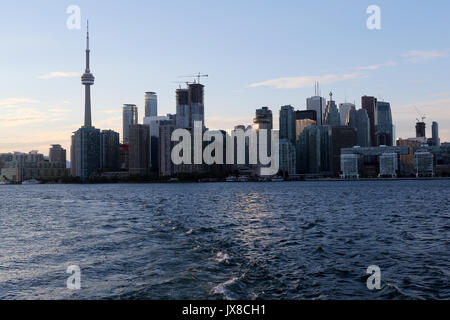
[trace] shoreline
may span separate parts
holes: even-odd
[[[241,183],[239,184],[250,183],[275,183],[298,182],[365,182],[370,181],[374,182],[381,181],[439,181],[450,180],[450,177],[421,177],[417,178],[411,177],[403,177],[399,178],[371,178],[349,179],[332,178],[314,179],[305,179],[303,180],[299,179],[279,181],[258,181],[254,180],[244,181],[237,181],[229,182],[223,179],[217,180],[213,178],[211,179],[205,179],[204,181],[198,180],[164,181],[154,180],[156,181],[96,181],[84,183],[78,182],[47,182],[31,185],[96,185],[119,184],[176,184],[199,183],[221,183],[234,184]],[[0,188],[3,186],[23,186],[19,183],[14,183],[10,184],[0,184]]]

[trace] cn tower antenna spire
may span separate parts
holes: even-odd
[[[86,68],[85,72],[82,77],[82,83],[85,87],[85,120],[84,127],[92,127],[91,108],[91,92],[90,87],[95,83],[95,78],[90,71],[90,59],[89,36],[89,21],[87,21],[87,26],[86,49]]]

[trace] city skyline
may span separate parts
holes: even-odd
[[[199,51],[192,65],[180,67],[179,71],[173,66],[168,74],[159,71],[151,72],[147,77],[148,85],[140,80],[143,73],[129,60],[135,53],[126,50],[121,54],[122,60],[115,61],[105,53],[105,47],[114,43],[107,28],[111,26],[95,14],[97,7],[81,1],[82,18],[94,16],[96,47],[94,56],[96,77],[101,77],[92,99],[94,127],[112,129],[122,134],[122,104],[132,103],[138,106],[140,115],[144,114],[144,92],[154,91],[158,96],[160,107],[160,116],[175,110],[175,90],[177,86],[173,82],[180,79],[180,75],[203,71],[213,75],[207,81],[206,126],[212,129],[230,129],[239,124],[250,124],[255,109],[268,105],[274,112],[274,124],[278,123],[277,111],[284,105],[291,105],[300,110],[306,110],[306,99],[314,95],[313,88],[315,80],[321,83],[322,95],[332,89],[336,104],[356,101],[356,107],[360,108],[360,97],[367,94],[390,102],[396,131],[396,137],[408,138],[414,136],[415,120],[418,116],[415,107],[427,116],[427,136],[431,138],[431,122],[439,122],[441,141],[449,141],[450,118],[445,107],[450,104],[450,92],[445,91],[444,69],[449,62],[447,49],[437,42],[431,50],[417,50],[411,45],[410,50],[402,49],[403,54],[389,62],[358,67],[353,73],[330,74],[332,68],[339,69],[344,66],[336,52],[336,66],[329,68],[326,61],[319,58],[311,60],[319,72],[295,72],[293,77],[284,77],[279,71],[287,72],[286,66],[277,69],[278,60],[272,55],[274,67],[270,66],[264,74],[259,70],[247,76],[256,65],[250,66],[232,77],[238,79],[234,84],[227,72],[210,67],[212,61]],[[73,31],[66,29],[64,23],[60,23],[61,30],[56,29],[57,39],[47,39],[48,44],[35,53],[36,58],[46,56],[35,67],[25,70],[29,63],[20,66],[14,61],[4,68],[8,72],[12,67],[17,69],[10,82],[2,81],[1,85],[7,90],[0,94],[0,108],[5,115],[1,121],[2,129],[5,133],[0,140],[0,152],[47,150],[50,144],[61,144],[66,150],[70,150],[70,135],[82,122],[83,99],[79,87],[79,77],[82,64],[78,56],[84,47],[83,34],[85,28]],[[117,68],[117,79],[121,75],[131,79],[124,84],[123,91],[115,92],[116,83],[107,77]],[[368,39],[373,38],[375,45],[389,26],[389,18],[385,18],[384,28],[378,33],[360,27]],[[405,81],[393,87],[398,78],[381,85],[384,79],[399,70]],[[57,21],[64,22],[67,17],[63,10],[56,22],[52,19],[38,27],[57,27]],[[23,27],[14,29],[18,36],[17,40],[27,35],[30,30]],[[162,60],[148,58],[143,65],[145,69]],[[382,3],[383,13],[398,7]],[[67,43],[70,47],[65,53],[60,50],[52,50],[56,46],[64,47]],[[423,77],[413,80],[407,79],[413,71]],[[54,6],[46,14],[50,15],[65,6]],[[21,5],[14,7],[7,5],[4,12],[17,10]],[[179,59],[169,56],[167,61],[178,65]],[[15,40],[9,34],[4,44],[8,45]],[[132,6],[123,14],[131,14],[136,7]],[[23,58],[31,57],[31,51],[22,53]],[[434,87],[427,84],[432,73]],[[12,46],[7,56],[13,53],[18,47]],[[361,9],[360,20],[365,21],[366,17]],[[23,80],[24,87],[16,85],[19,80]],[[158,4],[159,9],[164,9],[164,4]],[[311,53],[297,54],[306,57]],[[439,30],[442,35],[449,31]],[[28,44],[22,43],[21,48],[25,48]],[[268,60],[267,54],[260,57]],[[195,58],[190,52],[187,57]],[[304,5],[312,10],[312,5]],[[42,17],[39,11],[36,18]],[[205,35],[199,29],[199,35]]]

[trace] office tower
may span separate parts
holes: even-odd
[[[370,139],[370,122],[367,111],[365,109],[361,109],[357,110],[351,109],[349,113],[347,124],[348,126],[352,127],[356,130],[357,138],[357,145],[361,147],[367,147],[371,146]]]
[[[331,148],[332,152],[332,175],[335,177],[339,177],[341,173],[341,167],[340,169],[341,159],[341,149],[346,148],[351,148],[357,145],[357,136],[356,131],[354,128],[347,126],[339,126],[337,127],[332,127],[332,144]]]
[[[309,120],[313,120],[317,122],[317,112],[314,110],[303,110],[301,111],[295,111],[295,116],[296,120],[304,120],[308,119]]]
[[[177,89],[176,92],[176,124],[177,128],[189,128],[189,89]]]
[[[71,174],[75,177],[80,177],[81,181],[85,182],[94,174],[98,172],[101,166],[100,163],[100,130],[93,127],[83,127],[76,131],[72,137],[71,156]]]
[[[322,125],[324,116],[324,114],[326,107],[326,99],[322,97],[318,96],[313,96],[315,97],[308,98],[307,101],[307,110],[311,110],[316,111],[317,117],[317,121],[318,125]]]
[[[416,125],[416,138],[425,138],[426,136],[426,124],[423,122],[417,122]]]
[[[280,139],[279,144],[280,148],[279,159],[280,170],[284,176],[296,174],[296,148],[294,143],[287,139],[283,138],[284,139]]]
[[[161,124],[167,124],[167,121],[171,121],[174,125],[178,116],[169,114],[166,116],[148,117],[144,118],[144,125],[147,125],[149,129],[149,151],[150,167],[152,171],[157,172],[159,171],[159,165],[160,157],[159,153],[160,147],[160,128]]]
[[[299,138],[297,145],[297,172],[303,174],[320,174],[320,173],[328,175],[331,167],[331,136],[332,132],[330,126],[311,126],[306,128],[305,128]]]
[[[120,160],[120,138],[119,133],[111,130],[103,130],[100,135],[100,163],[102,171],[117,171],[121,169]]]
[[[363,96],[362,99],[362,108],[366,110],[369,118],[370,130],[370,142],[372,146],[376,146],[377,144],[376,133],[376,127],[378,122],[377,115],[378,117],[377,108],[377,100],[375,97],[367,96]]]
[[[347,120],[351,109],[352,110],[356,110],[356,108],[355,104],[349,103],[342,103],[340,104],[339,105],[340,123],[341,126],[343,126],[347,125]]]
[[[150,166],[149,161],[149,129],[147,125],[133,124],[129,128],[129,171],[130,175],[138,175],[145,176],[149,174],[149,170]]]
[[[90,58],[89,35],[89,23],[87,26],[86,50],[86,64],[85,73],[81,77],[82,83],[85,87],[85,118],[84,127],[92,127],[91,106],[91,94],[90,87],[94,84],[95,78],[90,70]]]
[[[280,116],[279,120],[280,124],[279,126],[280,130],[280,139],[285,139],[292,143],[293,144],[295,144],[296,138],[296,119],[294,109],[292,106],[288,105],[286,106],[282,106],[280,112]]]
[[[378,119],[376,136],[377,138],[377,145],[393,146],[393,130],[392,115],[390,103],[386,102],[381,102],[377,101],[377,119]]]
[[[138,124],[138,108],[133,104],[124,104],[123,109],[123,143],[125,144],[129,144],[129,129],[131,125],[135,125]]]
[[[172,120],[167,122],[163,122],[160,124],[159,131],[160,142],[159,145],[160,146],[159,153],[160,158],[159,161],[159,172],[160,176],[165,177],[173,176],[176,173],[174,164],[171,159],[171,154],[174,144],[171,140],[172,133],[177,129]]]
[[[273,115],[271,110],[267,107],[262,107],[261,109],[257,109],[256,111],[256,115],[253,122],[254,124],[254,129],[258,130],[259,129],[273,130]]]
[[[313,97],[307,98],[307,110],[312,110],[316,111],[317,118],[311,120],[316,120],[318,125],[322,125],[323,123],[324,115],[326,108],[326,99],[320,96],[320,93],[319,82],[315,83],[315,94]]]
[[[54,165],[60,168],[66,168],[66,150],[62,148],[62,146],[58,144],[54,145],[53,144],[49,151],[49,162]]]
[[[330,93],[330,100],[327,105],[327,108],[325,113],[324,122],[325,125],[336,126],[340,126],[340,115],[336,105],[335,101],[332,100],[332,93]]]
[[[96,129],[92,126],[91,111],[91,105],[90,86],[94,84],[94,77],[90,71],[90,59],[89,36],[89,28],[87,31],[86,66],[85,72],[82,77],[82,83],[85,87],[85,119],[84,126],[76,131],[72,136],[71,155],[71,174],[75,177],[80,177],[82,183],[86,181],[100,169],[100,130]]]
[[[204,129],[205,125],[204,102],[204,86],[198,83],[188,84],[189,92],[189,127],[194,129],[194,122],[198,121],[202,122]]]
[[[299,119],[301,120],[296,120],[296,142],[298,142],[300,136],[303,132],[305,128],[316,125],[318,123],[314,120],[306,119]]]
[[[437,122],[433,122],[432,125],[432,135],[433,145],[439,147],[441,145],[439,135],[439,126]]]
[[[145,95],[145,117],[154,117],[158,115],[158,107],[157,96],[155,92],[146,92]]]

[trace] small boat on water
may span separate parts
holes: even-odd
[[[226,182],[237,182],[238,180],[235,176],[231,176],[226,178]]]
[[[0,181],[0,185],[10,185],[11,183],[12,182],[6,181]]]
[[[245,176],[241,176],[243,177],[239,177],[238,180],[240,182],[248,182],[249,180],[249,178]]]
[[[37,180],[35,179],[31,179],[29,180],[24,181],[23,180],[22,185],[34,185],[39,184],[41,183]]]
[[[283,182],[286,180],[282,177],[273,177],[272,179],[271,177],[271,182]]]

